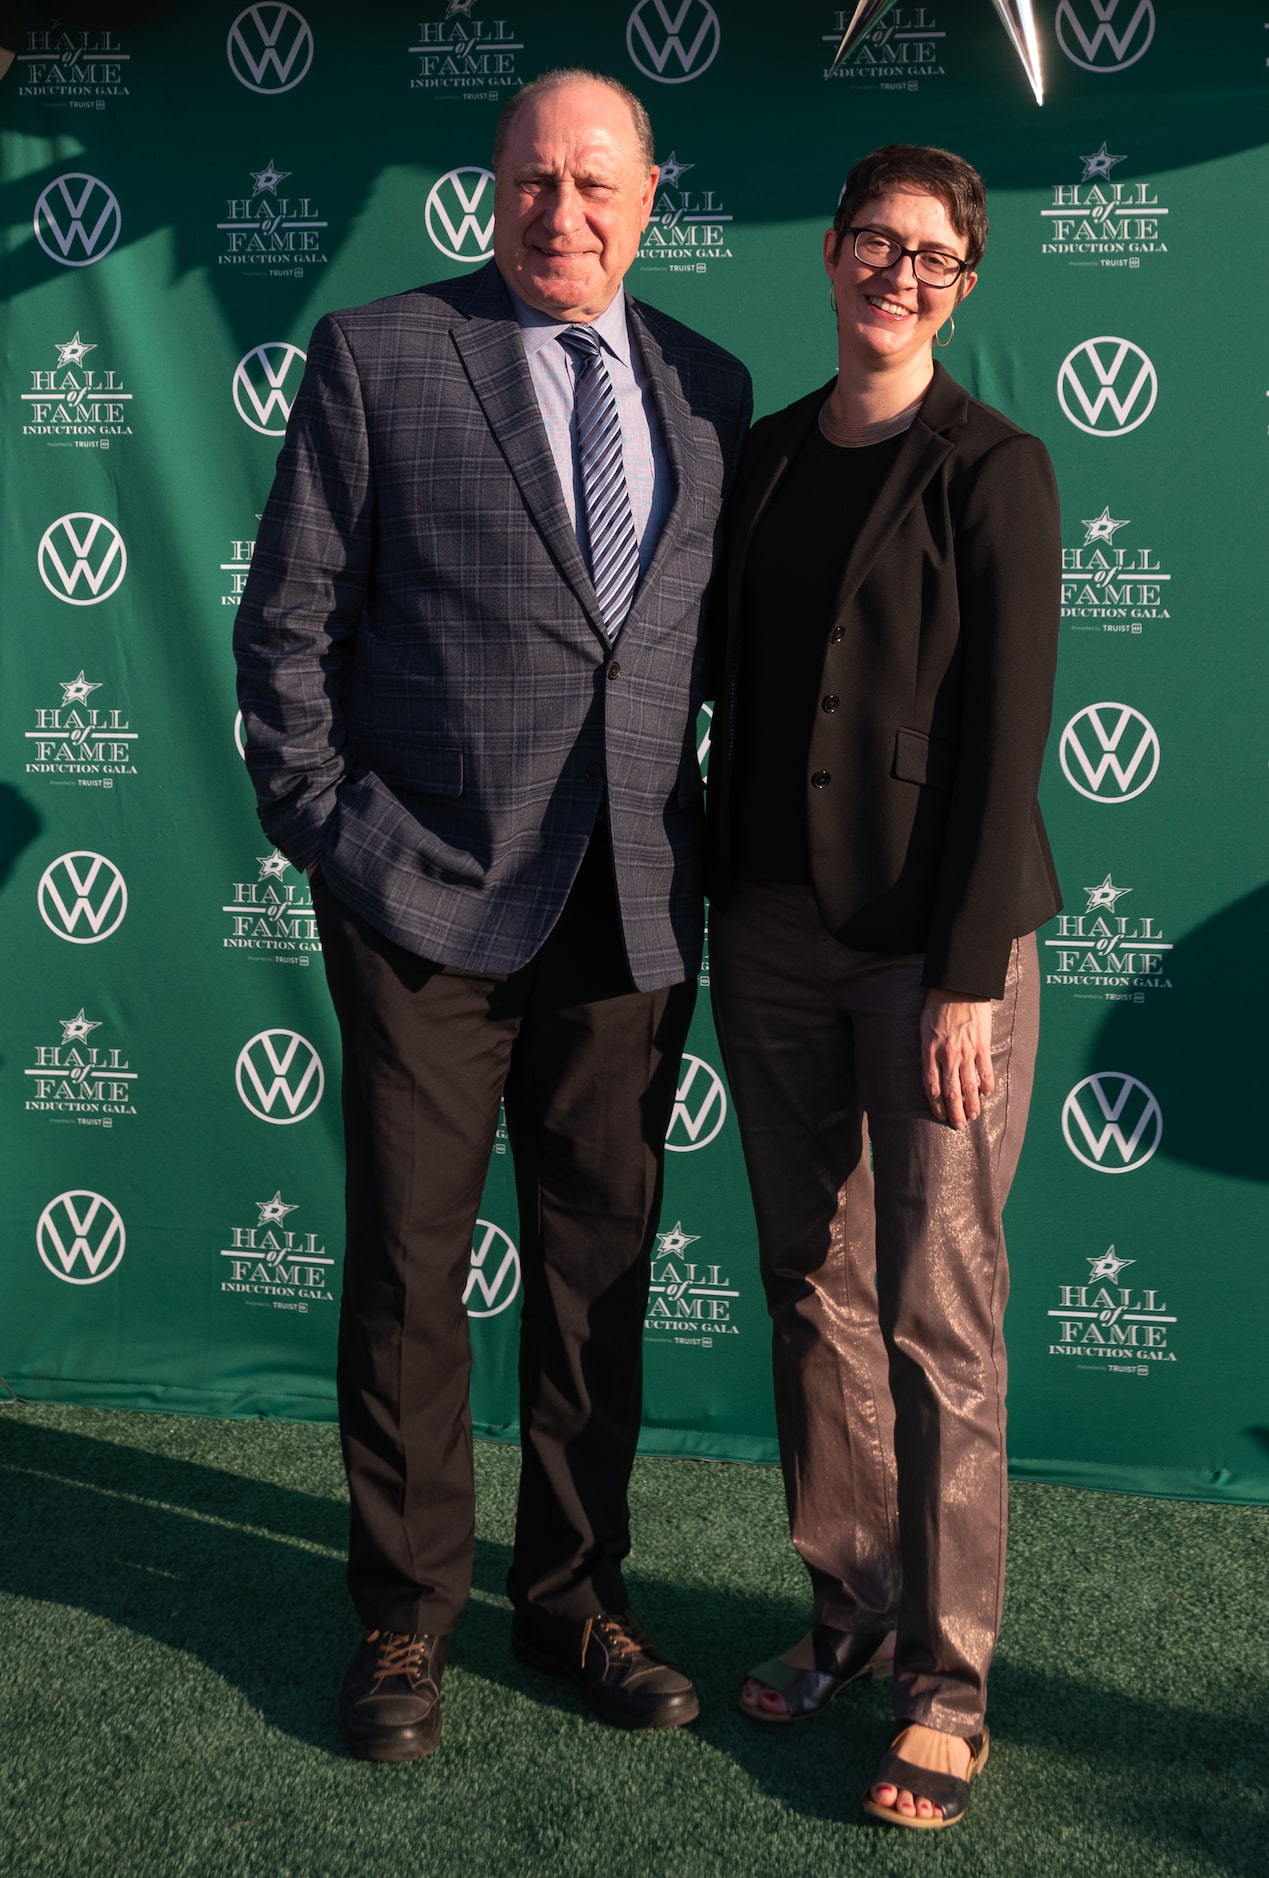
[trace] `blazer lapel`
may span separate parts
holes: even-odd
[[[560,490],[558,473],[546,435],[514,314],[500,278],[491,263],[473,283],[477,290],[466,308],[468,318],[453,325],[452,336],[475,394],[533,520],[565,580],[585,610],[594,629],[607,646],[596,595]]]
[[[674,553],[681,530],[691,466],[690,410],[680,388],[678,372],[670,366],[660,345],[642,317],[637,301],[627,300],[627,310],[633,345],[637,345],[645,368],[675,486],[674,497],[651,558],[635,590],[630,609],[632,615],[653,587],[664,562]]]

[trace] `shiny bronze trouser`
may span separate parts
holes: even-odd
[[[895,1713],[960,1736],[979,1731],[1000,1617],[1006,1537],[1004,1312],[1008,1274],[1000,1214],[1017,1163],[1030,1099],[1038,1030],[1038,964],[1034,936],[1014,942],[1003,998],[993,1006],[994,1089],[979,1120],[959,1132],[932,1119],[923,1090],[919,1046],[922,957],[856,952],[833,940],[806,888],[750,885],[711,918],[711,973],[715,1011],[754,1197],[764,1284],[772,1319],[776,1415],[792,1536],[812,1578],[815,1619],[846,1631],[884,1617],[897,1622]]]

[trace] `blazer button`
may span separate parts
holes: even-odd
[[[811,778],[812,786],[818,789],[822,789],[828,786],[831,780],[831,772],[823,771],[814,772]]]
[[[621,670],[620,662],[614,660],[607,669],[607,678],[610,683],[615,680],[620,676]]]
[[[589,784],[600,785],[604,779],[602,768],[596,765],[590,765],[585,772],[585,779]]]
[[[837,694],[828,694],[822,700],[822,710],[827,713],[832,713],[838,709],[840,700]]]
[[[834,627],[830,635],[830,643],[838,643],[844,639],[845,635],[845,629],[840,625]]]

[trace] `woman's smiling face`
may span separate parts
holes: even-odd
[[[908,364],[931,346],[935,333],[973,286],[978,276],[968,271],[951,287],[937,288],[918,281],[907,254],[886,268],[871,268],[855,258],[851,234],[839,237],[830,229],[824,239],[824,261],[837,303],[840,346],[878,364]],[[880,230],[909,250],[929,249],[964,259],[966,239],[956,232],[942,199],[925,191],[896,189],[864,203],[854,217],[854,226]]]

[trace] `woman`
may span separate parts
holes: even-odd
[[[823,252],[838,329],[837,379],[754,428],[736,491],[726,585],[726,654],[711,766],[714,861],[711,962],[716,1014],[752,1184],[773,1337],[777,1421],[793,1539],[812,1576],[812,1629],[788,1654],[754,1670],[741,1693],[745,1713],[771,1723],[808,1717],[857,1676],[892,1673],[898,1734],[864,1802],[868,1814],[897,1825],[933,1830],[956,1822],[987,1752],[985,1683],[998,1629],[1005,1549],[1004,1354],[1000,1331],[1008,1284],[1000,1214],[1018,1157],[1032,1082],[1039,993],[1034,929],[1061,905],[1036,794],[1051,705],[1061,568],[1056,483],[1043,445],[964,392],[933,360],[976,280],[988,228],[982,179],[963,159],[933,148],[897,145],[874,151],[850,172]]]

